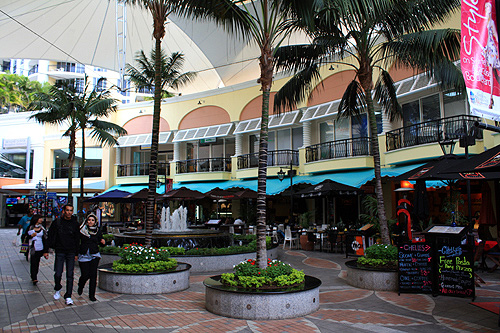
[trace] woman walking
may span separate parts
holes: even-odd
[[[31,223],[28,231],[27,232],[27,237],[30,241],[29,251],[30,253],[30,273],[33,285],[36,285],[38,282],[37,277],[39,270],[39,265],[41,257],[43,256],[48,260],[48,249],[47,232],[43,226],[43,218],[39,215],[34,215],[31,220]]]
[[[87,217],[85,221],[80,228],[80,243],[78,259],[81,272],[81,276],[78,285],[78,295],[82,295],[84,287],[87,281],[90,280],[89,285],[89,299],[92,301],[96,301],[95,295],[97,282],[97,269],[101,257],[99,251],[99,244],[105,245],[105,243],[100,230],[97,225],[97,216],[91,213]]]

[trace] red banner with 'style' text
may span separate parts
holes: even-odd
[[[466,84],[468,97],[470,104],[472,114],[496,120],[500,120],[500,69],[499,46],[498,31],[496,21],[497,14],[496,7],[497,0],[462,0],[461,11],[461,67]]]

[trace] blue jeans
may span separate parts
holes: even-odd
[[[70,298],[72,294],[74,275],[75,257],[75,253],[56,253],[55,261],[54,266],[55,275],[54,273],[55,285],[54,290],[58,291],[62,289],[61,281],[64,268],[64,263],[66,263],[66,293],[64,294],[64,298]]]

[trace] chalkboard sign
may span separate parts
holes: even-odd
[[[432,284],[433,275],[432,272],[432,264],[433,260],[432,247],[426,243],[417,243],[402,244],[398,246],[399,293],[433,293]]]
[[[475,298],[475,290],[473,266],[473,252],[469,245],[458,245],[454,246],[446,245],[440,245],[437,249],[436,263],[437,275],[437,286],[439,294],[448,296],[471,297]]]

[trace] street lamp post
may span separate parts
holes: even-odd
[[[296,170],[293,169],[293,156],[291,151],[290,156],[290,163],[289,167],[288,174],[290,177],[290,226],[294,225],[293,204],[293,177],[295,174]],[[283,181],[285,177],[285,173],[283,170],[283,166],[282,168],[281,166],[280,171],[277,172],[278,178],[281,181]]]
[[[45,179],[45,186],[40,180],[39,182],[36,186],[36,189],[39,191],[44,191],[44,208],[43,213],[44,221],[44,225],[46,228],[46,217],[48,212],[47,201],[47,176]]]

